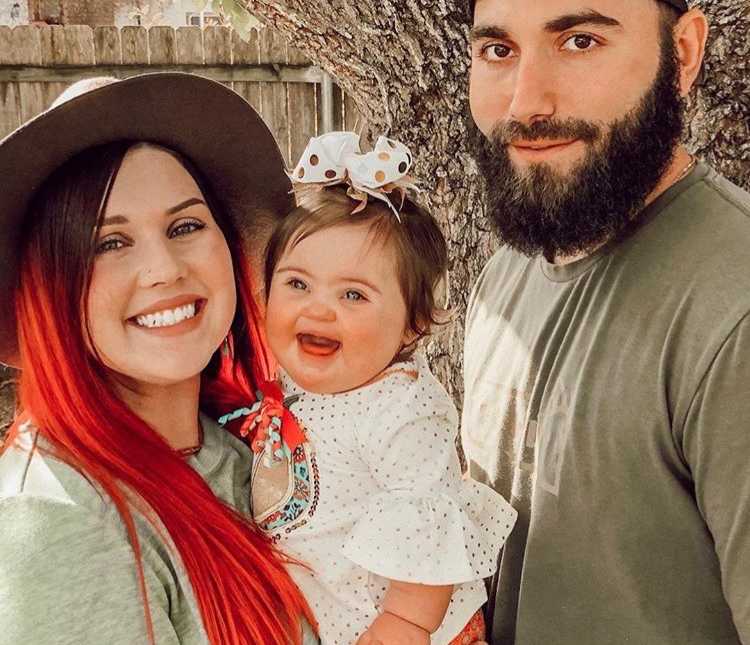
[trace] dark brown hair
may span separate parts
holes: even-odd
[[[662,26],[666,26],[672,29],[674,28],[682,14],[682,12],[675,7],[661,0],[655,0],[658,4],[662,21]],[[466,17],[468,20],[469,24],[473,23],[476,0],[467,0],[465,7],[466,7]]]
[[[399,211],[400,221],[386,204],[370,198],[365,208],[359,212],[352,213],[357,203],[348,196],[344,185],[322,188],[315,186],[304,187],[297,191],[298,206],[278,224],[267,245],[265,264],[265,290],[268,297],[274,271],[285,250],[317,232],[343,225],[367,224],[374,235],[374,239],[393,246],[397,264],[396,270],[407,311],[409,329],[415,333],[418,339],[429,334],[433,326],[446,323],[446,310],[436,303],[436,292],[448,269],[448,253],[446,241],[436,221],[431,214],[407,197]],[[399,356],[408,356],[408,350]],[[409,348],[412,352],[416,343]]]

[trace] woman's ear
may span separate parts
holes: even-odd
[[[704,13],[699,9],[695,8],[684,14],[680,19],[674,29],[674,39],[675,49],[680,67],[679,79],[680,93],[684,97],[689,94],[702,68],[704,59],[709,29],[708,21]]]

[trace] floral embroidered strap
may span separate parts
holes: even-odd
[[[305,441],[305,436],[293,414],[288,410],[288,406],[294,403],[299,398],[297,394],[284,400],[282,390],[276,382],[265,382],[256,393],[256,401],[249,407],[239,408],[219,418],[218,423],[223,426],[242,417],[246,417],[240,426],[239,433],[242,437],[250,437],[250,444],[254,453],[262,456],[264,466],[271,467],[282,463],[285,457],[289,460],[295,449]]]

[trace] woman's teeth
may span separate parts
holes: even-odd
[[[171,310],[167,310],[145,315],[137,316],[136,321],[139,326],[151,328],[173,326],[183,321],[194,317],[196,313],[196,303],[192,303]]]

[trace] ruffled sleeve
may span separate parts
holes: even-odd
[[[387,377],[372,391],[373,401],[367,421],[358,425],[357,436],[362,456],[367,462],[378,487],[370,493],[366,508],[349,533],[343,546],[344,555],[358,565],[382,577],[421,584],[457,584],[491,576],[496,569],[499,552],[515,522],[516,512],[501,496],[488,487],[462,477],[455,443],[458,423],[456,410],[449,396],[429,371],[424,359],[417,358],[415,371],[400,370]]]

